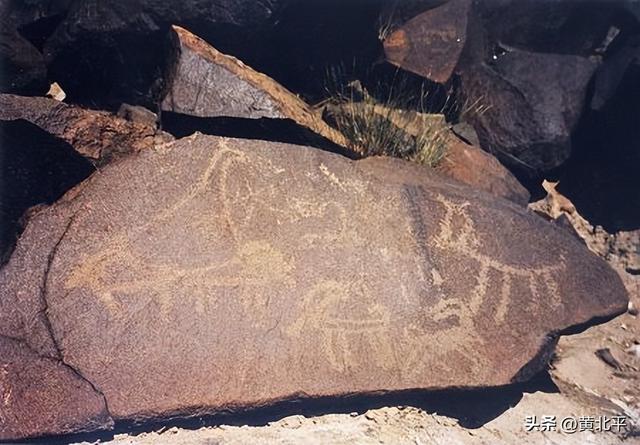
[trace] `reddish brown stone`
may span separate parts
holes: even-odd
[[[47,303],[42,313],[62,359],[104,394],[112,418],[135,420],[178,415],[188,416],[263,405],[286,399],[406,390],[497,386],[524,379],[544,366],[559,332],[598,317],[611,317],[627,310],[626,292],[617,274],[570,236],[517,205],[433,174],[423,167],[383,157],[354,162],[340,156],[300,146],[198,135],[112,163],[86,181],[82,189],[32,218],[9,264],[0,273],[1,314],[21,304],[8,315],[29,344],[42,343],[30,339],[33,311]]]
[[[72,369],[55,359],[41,357],[21,342],[0,336],[0,440],[14,440],[53,434],[88,431],[112,427],[113,422],[107,411],[104,398],[91,385]]]
[[[104,111],[90,110],[59,102],[53,99],[41,97],[28,97],[6,94],[0,94],[0,120],[10,120],[23,119],[38,126],[47,132],[62,139],[70,144],[77,152],[100,165],[115,157],[153,147],[159,143],[167,142],[173,139],[169,134],[158,131],[155,127],[135,122],[131,122]]]
[[[325,109],[328,118],[334,118],[339,113],[350,115],[376,115],[383,119],[388,120],[402,131],[414,137],[419,137],[436,147],[440,144],[445,151],[444,155],[436,167],[438,172],[472,187],[512,201],[524,206],[528,203],[530,195],[507,168],[502,165],[495,157],[478,147],[465,143],[452,133],[443,115],[439,114],[428,114],[394,109],[373,103],[358,102],[339,105],[327,105]]]
[[[384,41],[384,49],[387,60],[394,65],[422,76],[435,82],[444,83],[449,80],[457,64],[465,44],[467,23],[472,1],[468,0],[451,0],[436,8],[428,10],[410,20],[390,35]]]
[[[452,135],[449,139],[447,154],[438,167],[438,171],[450,177],[473,187],[510,200],[524,206],[528,204],[530,195],[526,188],[516,179],[510,171],[506,168],[492,155],[475,146],[467,144]]]

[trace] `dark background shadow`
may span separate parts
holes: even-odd
[[[263,118],[257,119],[226,117],[220,117],[204,118],[169,112],[162,112],[162,129],[178,138],[189,136],[196,132],[200,132],[204,134],[245,139],[251,139],[294,144],[314,147],[326,151],[339,154],[355,160],[359,157],[356,153],[336,144],[289,119],[275,119]]]
[[[93,165],[73,149],[68,143],[49,134],[35,125],[23,120],[0,121],[0,266],[7,261],[15,243],[24,226],[23,216],[28,209],[39,204],[52,204],[67,191],[88,177],[94,170]]]

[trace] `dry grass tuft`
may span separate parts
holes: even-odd
[[[436,167],[446,155],[447,147],[447,137],[449,129],[443,119],[423,119],[429,94],[423,87],[416,96],[411,94],[401,84],[392,86],[382,101],[377,100],[362,87],[359,82],[355,81],[348,84],[343,88],[334,89],[326,107],[328,120],[349,140],[350,148],[367,156],[390,156],[408,160],[430,167]]]

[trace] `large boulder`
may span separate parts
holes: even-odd
[[[3,18],[0,21],[0,93],[12,93],[38,95],[46,93],[49,86],[47,79],[47,70],[43,56],[32,44],[19,34],[16,29]]]
[[[624,10],[626,2],[606,0],[595,1],[585,0],[558,0],[548,1],[526,0],[496,0],[476,3],[481,12],[493,44],[535,52],[589,56],[601,49],[611,28],[620,25],[617,19]]]
[[[37,47],[40,48],[42,44],[55,28],[55,27],[66,15],[71,5],[76,0],[29,0],[25,1],[7,0],[0,0],[0,10],[3,18],[9,21],[30,41]]]
[[[104,397],[112,420],[136,420],[169,416],[188,416],[260,406],[287,399],[420,389],[488,387],[526,379],[545,366],[558,334],[571,327],[626,311],[626,292],[616,273],[566,233],[514,204],[460,185],[412,164],[387,158],[370,158],[355,162],[337,155],[293,145],[195,135],[172,144],[143,152],[109,165],[49,209],[38,213],[30,222],[9,264],[0,271],[0,336],[18,338],[39,356],[53,358],[83,377]],[[6,415],[27,419],[33,414],[9,399],[2,409]],[[0,438],[10,439],[42,433],[37,429],[13,430],[2,427]],[[42,383],[30,373],[9,381],[10,388]],[[95,410],[86,410],[84,427],[95,426]]]
[[[49,88],[49,84],[46,63],[41,51],[45,42],[65,15],[71,0],[52,0],[30,1],[0,0],[0,92],[27,95],[44,95]]]
[[[557,167],[567,160],[571,152],[571,137],[583,110],[586,99],[588,85],[598,65],[590,59],[579,56],[536,53],[514,50],[506,53],[490,63],[481,62],[467,64],[461,71],[461,92],[464,103],[482,105],[483,112],[470,111],[467,117],[478,133],[483,147],[503,160],[517,167],[524,167],[534,175]]]

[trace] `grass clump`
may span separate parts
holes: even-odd
[[[325,106],[325,118],[347,138],[350,144],[350,148],[361,153],[365,156],[391,156],[411,161],[430,167],[436,167],[446,155],[449,130],[443,115],[426,112],[429,96],[425,89],[421,88],[415,93],[411,94],[412,89],[405,88],[404,82],[391,86],[380,100],[369,94],[359,81],[352,81],[341,87],[333,88]],[[334,80],[338,77],[333,75]]]

